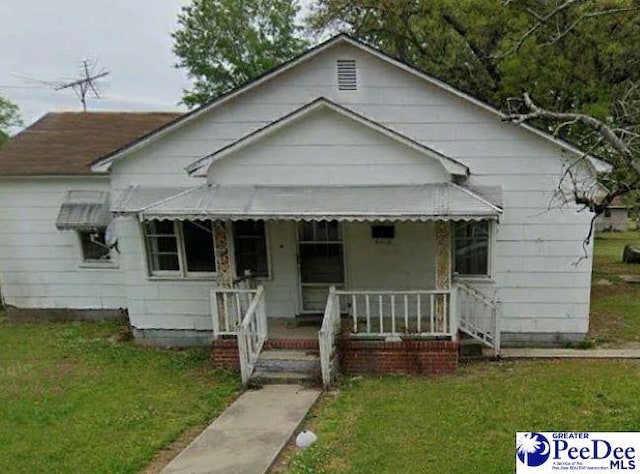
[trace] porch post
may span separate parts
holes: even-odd
[[[436,289],[442,291],[451,291],[451,254],[452,248],[451,225],[450,221],[436,221],[435,225],[436,249]],[[436,312],[437,325],[441,330],[446,328],[446,324],[451,324],[456,318],[451,318],[445,324],[445,319],[449,313],[455,311],[455,307],[450,307],[454,299],[449,298],[448,301],[446,296],[437,299]],[[457,328],[448,328],[448,332],[452,333],[457,332]],[[449,306],[448,311],[445,310]]]
[[[214,223],[214,232],[215,254],[217,282],[219,288],[232,288],[233,284],[233,279],[230,256],[229,231],[227,223],[223,221],[217,220]]]

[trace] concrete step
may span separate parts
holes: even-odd
[[[306,386],[313,385],[318,385],[320,382],[320,374],[315,374],[304,372],[271,371],[260,368],[256,368],[251,378],[251,383],[256,385],[287,384],[297,384]]]
[[[263,369],[270,372],[292,372],[309,373],[313,375],[320,372],[320,360],[318,355],[302,350],[270,349],[272,350],[265,350],[261,353],[256,365],[256,369]]]

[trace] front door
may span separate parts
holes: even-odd
[[[344,259],[342,229],[338,221],[298,222],[298,261],[301,293],[302,311],[306,313],[312,313],[323,312],[326,305],[328,290],[330,286],[344,286]]]

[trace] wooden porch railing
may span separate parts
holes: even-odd
[[[210,307],[212,318],[213,336],[215,340],[221,336],[232,336],[236,335],[238,326],[242,321],[249,307],[257,292],[257,289],[239,288],[222,288],[210,290]]]
[[[240,361],[241,374],[243,385],[247,384],[252,374],[264,343],[267,338],[267,323],[265,307],[265,294],[263,286],[259,286],[254,295],[252,300],[242,321],[237,330],[237,338]]]
[[[457,336],[456,301],[457,293],[453,287],[452,290],[358,291],[336,291],[338,307],[348,307],[352,322],[352,337],[387,337],[409,335],[424,337],[450,337],[454,340]]]
[[[337,354],[335,340],[340,328],[340,307],[338,298],[335,287],[330,288],[321,328],[319,332],[319,344],[321,368],[323,384],[326,388],[331,384],[336,375],[336,362],[335,358]]]
[[[459,316],[459,326],[461,330],[488,346],[494,349],[495,355],[498,356],[500,351],[500,334],[498,304],[479,291],[464,283],[458,281],[458,305],[457,312]]]

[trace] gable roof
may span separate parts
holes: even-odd
[[[92,175],[90,164],[97,158],[120,148],[134,139],[155,129],[178,117],[178,113],[137,112],[133,113],[113,112],[61,112],[47,114],[12,138],[0,150],[0,175],[11,176],[34,175]]]
[[[259,129],[244,136],[232,143],[200,159],[186,167],[186,171],[190,174],[198,176],[206,175],[206,171],[198,171],[223,158],[230,154],[240,150],[260,139],[278,131],[320,109],[328,109],[347,119],[357,122],[366,127],[384,135],[416,151],[439,161],[448,173],[466,176],[470,173],[468,167],[457,161],[418,142],[402,134],[384,126],[366,117],[332,101],[324,97],[320,97]]]
[[[225,93],[172,121],[144,135],[120,148],[97,159],[92,165],[91,170],[98,172],[107,172],[114,161],[118,160],[196,119],[216,107],[243,93],[247,92],[310,59],[328,49],[339,44],[348,44],[375,56],[388,63],[475,105],[503,119],[507,117],[501,111],[486,103],[422,71],[387,54],[382,51],[359,40],[345,33],[340,33],[313,47],[288,61],[281,64],[246,83]],[[580,157],[585,156],[582,151],[570,144],[526,123],[514,124]],[[611,169],[609,165],[591,156],[587,156],[594,171],[607,171]]]

